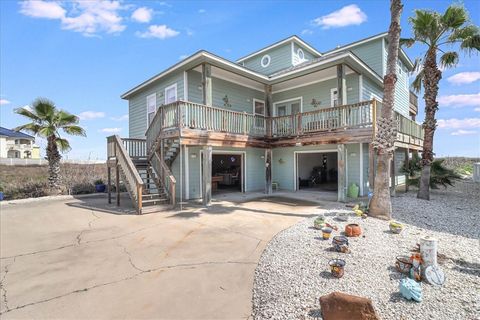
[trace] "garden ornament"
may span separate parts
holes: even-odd
[[[400,280],[400,283],[399,287],[401,295],[408,300],[413,300],[419,302],[423,301],[422,300],[422,289],[420,283],[418,283],[411,279],[407,278]]]
[[[425,270],[425,278],[428,283],[432,285],[439,286],[443,285],[445,281],[445,276],[442,270],[437,266],[428,266]]]
[[[422,277],[422,265],[423,261],[420,253],[413,253],[410,259],[411,259],[412,267],[410,270],[410,278],[414,279],[416,281],[421,281]]]

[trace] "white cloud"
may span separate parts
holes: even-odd
[[[119,11],[126,9],[126,6],[122,6],[119,1],[112,0],[86,1],[76,0],[71,2],[67,2],[68,7],[68,11],[64,8],[65,4],[58,2],[38,0],[28,0],[21,3],[21,8],[20,12],[25,15],[37,18],[56,19],[60,20],[62,29],[79,32],[86,36],[94,36],[101,32],[109,34],[122,32],[127,27],[122,23],[123,19]]]
[[[0,99],[0,105],[5,105],[10,104],[10,101],[6,99]]]
[[[177,31],[172,29],[165,25],[153,25],[149,26],[148,31],[142,33],[138,32],[137,31],[137,36],[141,37],[142,38],[154,38],[165,39],[177,36],[180,32]]]
[[[61,19],[65,17],[66,10],[57,2],[37,0],[29,0],[21,2],[21,7],[20,12],[25,15],[36,18],[57,19]]]
[[[206,13],[206,10],[204,9],[199,9],[198,12],[199,13],[201,14]]]
[[[448,129],[457,129],[476,128],[480,128],[480,118],[471,118],[459,119],[453,118],[451,119],[439,119],[437,122],[439,128]]]
[[[89,120],[106,117],[104,112],[88,111],[84,111],[86,112],[82,112],[77,116],[82,120]]]
[[[461,129],[451,133],[451,135],[455,136],[472,135],[477,133],[477,131],[471,130],[463,130]]]
[[[151,21],[153,14],[153,10],[146,7],[140,7],[133,12],[131,18],[135,21],[141,23],[147,23]]]
[[[317,18],[313,20],[313,24],[317,26],[321,26],[323,29],[343,27],[351,25],[359,25],[367,20],[366,14],[355,4],[351,4],[329,14]]]
[[[480,107],[478,107],[474,109],[474,111],[479,112],[480,112]]]
[[[463,94],[455,95],[439,96],[438,101],[440,106],[447,106],[456,107],[474,106],[476,107],[480,105],[480,93],[476,93],[478,94]]]
[[[129,119],[129,115],[127,114],[117,117],[112,117],[109,119],[116,121],[125,121]]]
[[[99,132],[108,133],[117,133],[121,132],[122,128],[104,128],[98,131],[101,131]]]
[[[461,72],[447,78],[447,81],[456,85],[467,84],[480,80],[480,72]]]
[[[305,29],[301,31],[301,34],[304,35],[309,35],[313,34],[313,31],[309,29]]]

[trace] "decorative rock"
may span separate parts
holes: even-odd
[[[375,320],[379,319],[376,313],[371,300],[367,298],[351,295],[339,292],[334,292],[320,297],[320,303],[322,316],[324,320],[349,320],[353,319],[364,320]]]
[[[422,300],[422,289],[420,283],[418,283],[412,279],[407,278],[400,280],[400,284],[399,286],[401,295],[408,300],[413,300],[419,302],[423,301]]]

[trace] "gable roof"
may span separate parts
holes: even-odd
[[[296,42],[304,47],[309,51],[315,55],[320,56],[323,54],[310,45],[297,36],[295,35],[289,37],[272,44],[254,52],[235,61],[239,63],[252,57],[282,45],[292,42]]]
[[[3,127],[0,127],[0,136],[3,136],[16,138],[29,139],[31,140],[35,138],[34,137],[29,135],[22,132],[17,131],[8,129]]]

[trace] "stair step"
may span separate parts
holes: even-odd
[[[159,199],[146,200],[142,200],[142,206],[151,206],[164,204],[168,202],[168,199],[163,198],[159,198]]]

